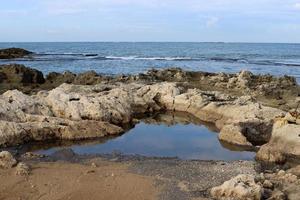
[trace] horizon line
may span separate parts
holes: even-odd
[[[300,44],[300,42],[236,42],[228,41],[230,42],[218,41],[0,41],[0,43],[222,43],[227,44],[225,43],[232,44]]]

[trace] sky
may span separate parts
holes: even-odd
[[[0,42],[30,42],[80,41],[131,41],[135,42],[146,41],[203,42],[275,42],[300,43],[300,0],[1,0],[0,7]]]

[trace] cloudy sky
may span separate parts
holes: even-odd
[[[243,42],[300,42],[300,0],[2,0],[0,6],[0,41],[119,41],[206,41]]]

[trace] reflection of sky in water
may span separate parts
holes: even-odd
[[[249,152],[233,152],[222,147],[217,137],[217,133],[210,131],[204,126],[199,126],[190,124],[188,125],[184,125],[178,124],[173,126],[159,125],[140,123],[134,128],[122,136],[110,140],[103,144],[81,145],[75,145],[71,147],[76,153],[83,154],[110,153],[118,150],[124,154],[135,154],[147,156],[168,157],[178,157],[182,159],[218,160],[246,160],[253,159],[255,153]],[[51,153],[59,149],[57,147],[46,151],[42,151],[42,153]]]

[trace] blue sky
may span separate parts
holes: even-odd
[[[4,42],[9,41],[194,41],[205,42],[209,41],[240,42],[300,42],[300,0],[8,0],[3,0],[0,5],[0,41]]]

